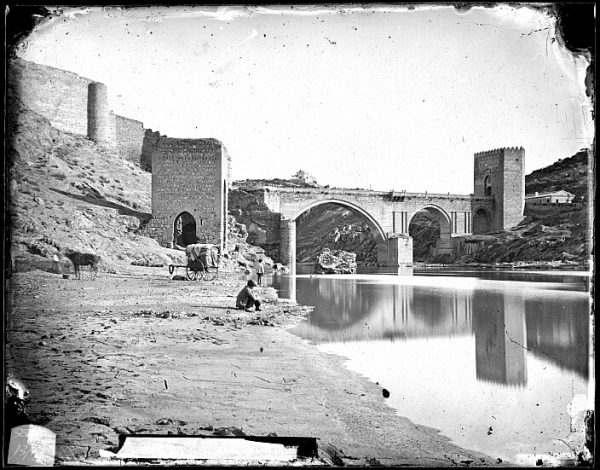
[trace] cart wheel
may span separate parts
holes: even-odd
[[[173,265],[169,265],[168,267],[169,271],[169,274],[172,275],[174,271],[174,267]]]
[[[200,279],[201,275],[202,274],[197,271],[189,268],[186,268],[186,274],[188,279],[192,281],[199,279]]]
[[[211,281],[217,278],[218,274],[218,268],[216,267],[207,267],[203,272],[203,279],[206,281]]]

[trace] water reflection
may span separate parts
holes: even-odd
[[[294,329],[295,333],[316,343],[361,341],[378,339],[401,340],[406,341],[419,338],[454,337],[474,337],[475,369],[477,380],[522,387],[527,384],[527,350],[531,351],[542,360],[554,363],[587,379],[588,335],[588,299],[585,294],[555,295],[539,290],[532,292],[521,289],[458,289],[419,285],[389,284],[365,281],[355,277],[339,278],[281,276],[273,279],[283,298],[293,291],[299,304],[314,305],[315,309],[307,320]]]
[[[524,302],[522,293],[518,292],[505,293],[473,292],[473,299],[474,312],[472,326],[475,338],[476,366],[476,372],[478,380],[482,380],[511,385],[526,385],[526,327],[524,311]]]

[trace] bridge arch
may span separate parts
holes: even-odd
[[[327,204],[336,204],[344,206],[364,216],[375,229],[375,232],[378,233],[381,240],[386,240],[387,238],[385,233],[380,224],[372,215],[356,204],[344,200],[331,198],[332,199],[325,199],[311,202],[296,212],[290,217],[289,221],[296,221],[302,214],[311,209],[320,205]]]
[[[435,242],[435,245],[430,245],[429,254],[424,256],[432,255],[451,254],[453,253],[453,244],[451,236],[452,230],[452,220],[446,209],[434,204],[426,204],[412,213],[408,220],[408,228],[411,229],[411,223],[416,215],[423,212],[427,212],[431,216],[439,223],[439,236]],[[412,233],[408,232],[413,238],[413,243],[416,244],[422,243],[420,239],[415,239]]]
[[[433,204],[427,204],[412,213],[409,218],[408,223],[410,226],[410,223],[416,214],[423,211],[426,211],[438,219],[441,225],[443,223],[449,227],[450,229],[451,219],[448,213],[441,207],[437,205]]]

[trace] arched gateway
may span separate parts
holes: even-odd
[[[438,220],[440,227],[440,237],[435,248],[438,254],[453,253],[458,238],[474,233],[473,221],[477,232],[509,229],[522,221],[524,205],[524,148],[504,148],[475,154],[474,195],[394,192],[322,188],[283,188],[266,186],[251,192],[273,212],[280,214],[280,262],[293,266],[296,259],[296,219],[310,208],[327,203],[341,204],[363,215],[373,227],[378,249],[378,263],[383,266],[400,266],[413,264],[412,239],[409,234],[409,223],[418,212],[427,211]]]

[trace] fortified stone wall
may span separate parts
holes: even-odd
[[[145,130],[142,122],[117,115],[114,115],[115,121],[114,125],[115,129],[117,149],[120,155],[130,161],[137,164],[141,164],[141,152],[143,149],[145,134]]]
[[[30,109],[47,118],[52,126],[62,131],[82,135],[105,145],[114,145],[121,156],[149,171],[152,151],[158,140],[159,133],[145,130],[142,122],[111,113],[105,85],[71,72],[19,59],[9,61],[7,69],[7,87],[10,98],[17,96],[23,106]]]
[[[53,127],[65,132],[87,135],[88,109],[88,86],[94,81],[89,79],[81,77],[74,73],[51,67],[37,64],[32,62],[17,59],[8,63],[7,68],[7,77],[9,92],[12,96],[18,96],[22,105],[40,114],[48,119]]]
[[[504,230],[512,228],[522,220],[523,216],[525,189],[524,161],[525,157],[524,148],[501,148],[474,154],[474,197],[481,197],[485,196],[485,181],[488,176],[491,186],[491,195],[494,199],[494,206],[491,215],[492,225],[491,230]]]
[[[502,196],[503,203],[503,219],[505,228],[511,228],[515,226],[523,220],[525,193],[525,169],[524,165],[525,157],[525,153],[524,148],[504,148],[504,192]]]
[[[143,140],[140,159],[140,164],[141,168],[148,171],[152,171],[152,154],[158,143],[161,137],[158,131],[154,132],[150,129],[146,129]],[[161,136],[166,137],[168,136]]]
[[[154,237],[162,246],[169,246],[173,241],[174,220],[183,212],[187,212],[194,217],[196,225],[196,234],[199,243],[213,243],[225,249],[227,222],[227,202],[226,193],[229,182],[229,157],[223,145],[217,139],[178,139],[161,137],[152,155],[152,212],[153,216],[146,233]]]

